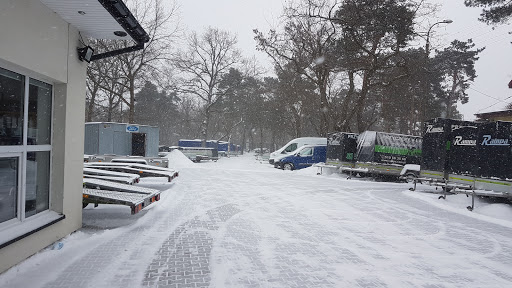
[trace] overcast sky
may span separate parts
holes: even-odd
[[[445,25],[437,25],[432,31],[432,49],[441,49],[447,46],[453,39],[464,40],[472,38],[478,47],[487,47],[481,54],[476,66],[478,77],[469,91],[469,103],[459,106],[459,110],[467,120],[474,119],[474,113],[502,110],[507,102],[512,102],[512,89],[508,89],[508,83],[512,78],[512,43],[512,35],[508,34],[512,27],[506,24],[493,28],[477,21],[480,11],[479,9],[465,7],[462,0],[431,0],[442,5],[442,9],[438,14],[438,20],[449,19],[455,21],[451,24]],[[181,17],[181,23],[186,29],[201,32],[205,27],[212,26],[235,33],[238,37],[239,45],[246,57],[256,56],[263,64],[268,66],[270,62],[264,54],[255,50],[254,34],[252,30],[256,28],[263,32],[278,25],[284,0],[214,0],[196,0],[192,1],[178,0]]]

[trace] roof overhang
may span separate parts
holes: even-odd
[[[92,60],[96,60],[124,53],[142,49],[145,43],[151,40],[149,36],[136,19],[127,7],[122,0],[39,0],[63,19],[78,29],[83,36],[99,39],[128,40],[133,40],[136,44],[133,46],[92,56]]]
[[[97,39],[110,39],[125,40],[130,38],[137,43],[144,43],[148,41],[149,37],[124,3],[120,0],[39,0],[56,13],[63,19],[75,27],[85,36]],[[119,31],[127,33],[127,36],[118,36]]]
[[[504,110],[500,111],[496,111],[490,112],[473,114],[476,116],[481,119],[487,119],[495,117],[508,117],[512,116],[512,110]]]

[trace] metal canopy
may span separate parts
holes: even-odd
[[[66,21],[74,26],[85,36],[98,39],[103,39],[132,40],[139,44],[147,42],[150,38],[121,0],[39,0],[45,5],[56,13]],[[123,34],[127,36],[118,36]]]

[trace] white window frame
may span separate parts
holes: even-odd
[[[12,226],[21,222],[19,215],[22,208],[21,206],[22,202],[20,198],[21,198],[21,192],[22,174],[20,170],[24,170],[21,168],[22,164],[22,158],[23,156],[21,152],[18,153],[14,152],[12,153],[0,153],[0,158],[14,158],[14,157],[18,158],[18,168],[17,179],[18,183],[17,188],[17,195],[16,212],[17,216],[14,218],[6,221],[0,224],[0,228],[4,226],[8,227]]]
[[[54,119],[55,83],[45,80],[33,75],[12,69],[12,67],[6,67],[0,66],[2,68],[21,75],[24,77],[24,90],[23,125],[23,140],[21,145],[5,146],[0,146],[0,157],[19,157],[18,178],[19,183],[18,187],[17,208],[18,208],[16,218],[0,223],[0,231],[7,229],[17,224],[22,223],[28,219],[33,219],[45,214],[52,209],[52,189],[53,167],[53,153],[54,129]],[[30,79],[36,80],[51,85],[51,106],[50,139],[50,144],[36,145],[28,145],[28,115]],[[26,194],[27,166],[27,157],[29,152],[49,152],[50,161],[49,182],[49,188],[48,209],[29,217],[25,216]]]

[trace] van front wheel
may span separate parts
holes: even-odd
[[[283,165],[283,169],[286,170],[290,170],[288,171],[294,170],[294,167],[292,163],[286,163]]]

